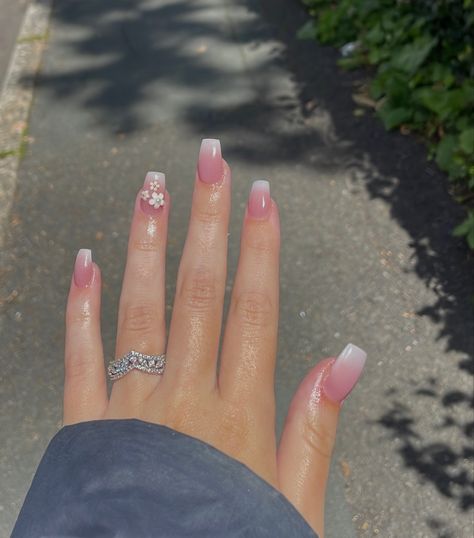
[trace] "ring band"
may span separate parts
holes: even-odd
[[[132,350],[120,358],[114,360],[110,362],[107,369],[109,378],[113,381],[119,379],[124,376],[133,369],[137,369],[155,375],[163,375],[166,362],[166,358],[165,354],[159,355],[149,355]]]

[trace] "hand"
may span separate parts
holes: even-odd
[[[226,277],[228,223],[231,200],[231,171],[221,156],[220,143],[215,140],[204,140],[199,155],[189,229],[178,273],[175,300],[168,338],[165,325],[165,256],[168,220],[171,202],[163,174],[150,172],[136,199],[129,240],[127,260],[119,306],[116,357],[120,357],[132,350],[150,354],[168,354],[164,375],[152,375],[135,369],[116,381],[108,398],[100,329],[101,270],[92,261],[90,251],[81,250],[77,257],[68,300],[66,320],[64,424],[101,419],[135,418],[164,425],[205,441],[243,463],[283,493],[322,538],[323,534],[324,496],[340,406],[360,376],[366,353],[354,346],[348,346],[339,359],[325,359],[310,371],[294,396],[278,449],[275,437],[274,371],[276,358],[279,290],[279,220],[277,204],[271,199],[268,182],[260,181],[253,183],[243,225],[240,256],[223,339],[219,371],[217,365]]]

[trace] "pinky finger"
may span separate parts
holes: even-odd
[[[77,255],[66,310],[65,372],[63,420],[64,425],[85,421],[99,419],[104,415],[107,404],[107,391],[100,326],[100,309],[101,279],[99,267],[92,262],[92,255],[90,250],[80,249]]]

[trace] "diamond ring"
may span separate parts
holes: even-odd
[[[114,381],[121,378],[133,369],[137,369],[151,374],[162,375],[166,364],[166,358],[165,354],[159,355],[149,355],[132,350],[120,358],[114,360],[110,362],[107,369],[109,378]]]

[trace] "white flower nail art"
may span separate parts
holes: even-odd
[[[150,194],[149,194],[148,190],[142,190],[140,194],[141,198],[146,201],[146,200],[150,198]]]
[[[157,181],[151,181],[149,186],[151,191],[158,191],[160,188],[160,183]]]
[[[148,202],[153,208],[157,209],[162,206],[164,205],[164,197],[163,193],[152,192],[151,197],[148,201]]]

